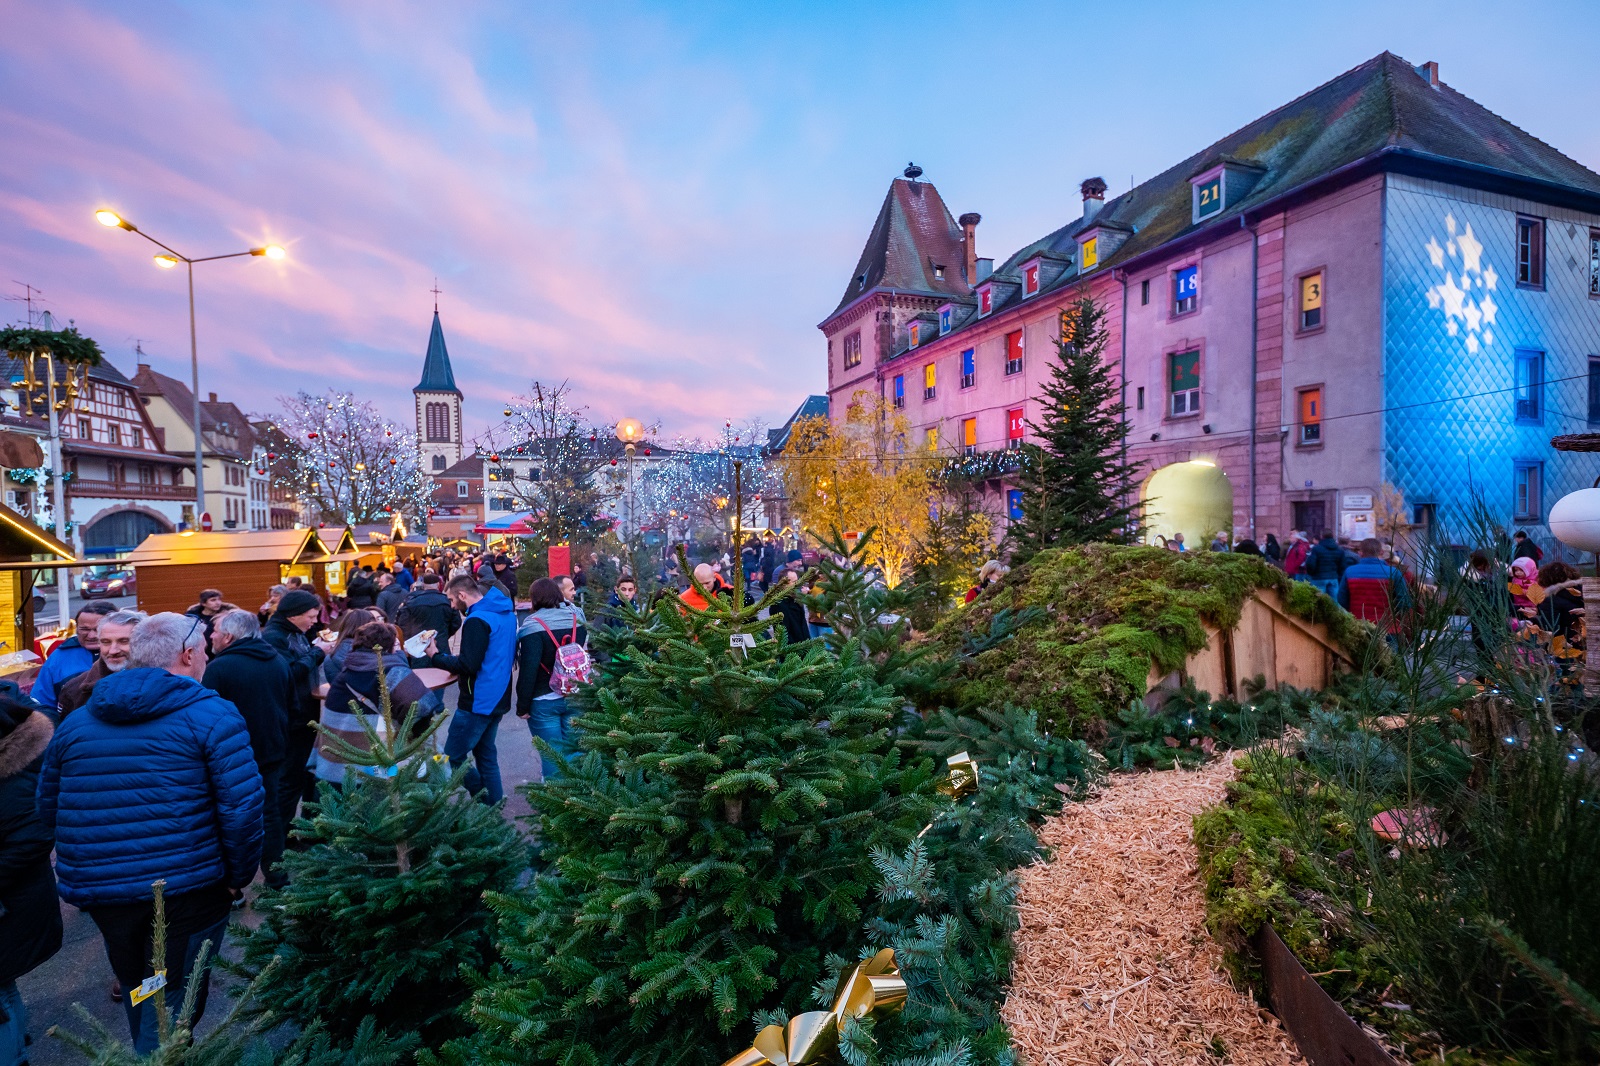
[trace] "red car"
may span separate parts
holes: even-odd
[[[80,594],[84,600],[99,598],[115,598],[135,595],[137,590],[135,572],[131,570],[120,570],[84,578],[80,585]]]

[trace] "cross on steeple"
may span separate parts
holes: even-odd
[[[437,278],[435,278],[433,287],[430,291],[435,295],[434,306],[435,313],[438,313],[438,296],[440,295],[441,291],[437,285]]]

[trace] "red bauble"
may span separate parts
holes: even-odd
[[[618,465],[618,460],[614,458],[610,460],[610,465],[614,466]]]
[[[318,433],[314,431],[308,431],[307,435],[309,439],[317,439]]]

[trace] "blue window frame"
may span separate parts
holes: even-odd
[[[1515,354],[1515,408],[1515,421],[1519,424],[1542,424],[1544,420],[1544,353],[1539,351],[1518,349]]]
[[[1543,521],[1542,497],[1543,479],[1543,462],[1516,460],[1514,464],[1513,519],[1519,521]]]
[[[1173,277],[1173,311],[1174,315],[1187,313],[1196,309],[1198,293],[1198,266],[1189,266],[1176,271]]]
[[[975,350],[970,348],[961,352],[961,388],[967,388],[973,387],[975,383]]]
[[[893,407],[902,409],[905,405],[904,375],[896,375],[893,381]]]
[[[1023,516],[1022,502],[1023,498],[1023,489],[1010,489],[1007,493],[1008,512],[1010,520],[1020,520]]]
[[[941,335],[949,333],[952,327],[952,309],[948,307],[940,309],[938,314],[939,318],[939,330]]]

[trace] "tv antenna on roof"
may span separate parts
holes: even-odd
[[[37,299],[41,304],[41,311],[43,311],[42,291],[28,283],[13,280],[13,283],[23,287],[24,295],[5,296],[4,299],[10,302],[24,302],[27,307],[27,324],[30,329],[35,325],[35,316],[34,303]]]

